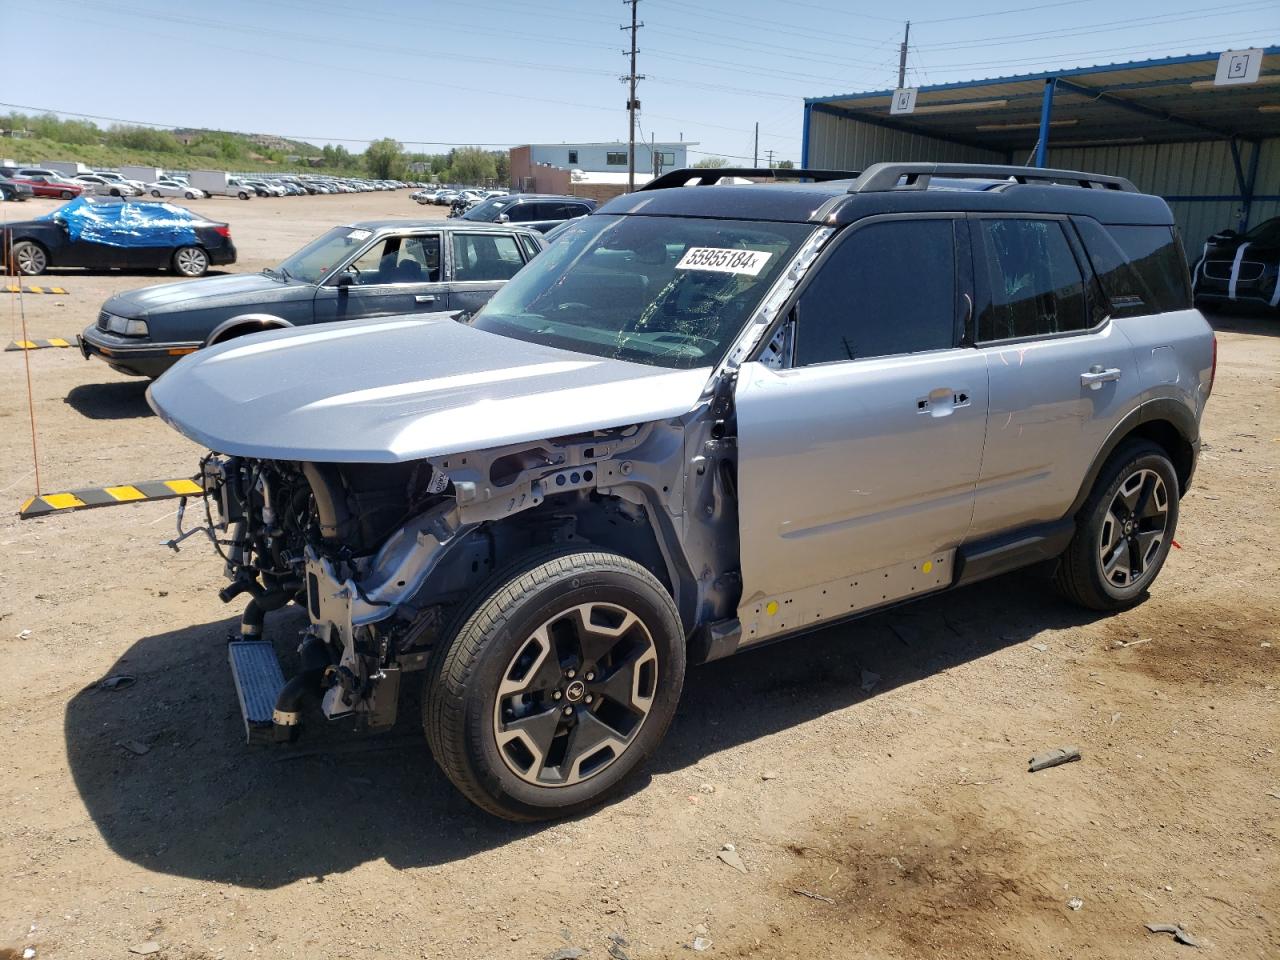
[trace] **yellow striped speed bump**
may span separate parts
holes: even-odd
[[[174,479],[77,490],[68,492],[53,493],[28,499],[22,506],[19,514],[22,519],[38,518],[51,514],[133,502],[151,501],[199,495],[204,491],[201,485],[192,479]]]
[[[69,295],[70,291],[64,288],[57,286],[22,286],[11,284],[0,286],[0,290],[12,294],[36,294]]]
[[[19,340],[13,341],[5,348],[5,352],[32,350],[48,348],[68,348],[74,346],[72,342],[64,338],[51,338],[44,340]]]

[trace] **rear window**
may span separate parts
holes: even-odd
[[[1089,258],[1110,304],[1111,315],[1119,317],[1165,312],[1189,308],[1191,303],[1188,269],[1174,230],[1168,226],[1109,225],[1105,227],[1091,219],[1079,218],[1075,222]]]

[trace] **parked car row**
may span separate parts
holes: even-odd
[[[442,188],[437,189],[427,188],[418,191],[411,195],[412,199],[423,205],[431,204],[445,206],[451,206],[460,198],[465,199],[470,206],[491,198],[508,195],[509,191],[505,189],[494,189],[484,190],[476,188],[466,188],[462,189]]]

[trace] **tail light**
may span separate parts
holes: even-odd
[[[214,225],[214,231],[219,235],[230,240],[230,229],[229,225]]]

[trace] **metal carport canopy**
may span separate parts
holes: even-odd
[[[982,149],[1004,152],[1011,162],[1033,163],[1045,102],[1050,99],[1048,148],[1183,142],[1206,140],[1256,141],[1280,136],[1280,45],[1265,48],[1259,82],[1245,85],[1213,86],[1219,53],[1208,53],[919,87],[914,113],[891,116],[892,90],[805,99],[804,166],[808,166],[808,119],[811,111],[823,112]]]

